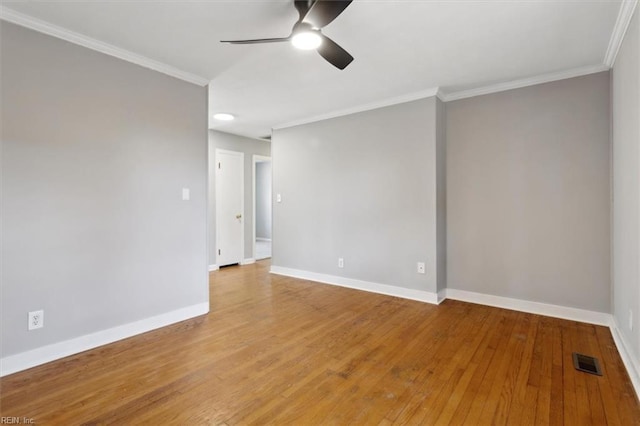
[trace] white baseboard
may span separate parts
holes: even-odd
[[[254,258],[248,258],[241,261],[240,265],[247,265],[252,264],[256,262],[256,259]]]
[[[276,266],[271,266],[270,272],[274,274],[281,275],[344,287],[413,300],[434,304],[438,304],[438,294],[420,290],[410,289],[365,281],[336,276],[289,268]]]
[[[209,302],[190,306],[155,316],[90,334],[5,357],[0,360],[0,376],[4,376],[98,347],[182,321],[205,314],[209,312]]]
[[[256,241],[272,242],[271,241],[273,240],[270,238],[266,238],[256,237]]]
[[[630,349],[631,348],[624,336],[619,330],[620,328],[614,316],[612,318],[612,323],[610,327],[613,338],[619,353],[625,366],[630,378],[638,399],[640,400],[640,363],[633,353]]]
[[[449,288],[446,288],[446,298],[456,300],[507,309],[564,319],[606,326],[611,326],[611,315],[607,313],[598,312],[568,307],[505,297],[491,295]]]
[[[209,272],[219,270],[219,269],[218,265],[214,264],[211,265],[210,264],[208,268]]]

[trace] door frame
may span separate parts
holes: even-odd
[[[255,155],[255,153],[252,157],[252,205],[253,209],[252,214],[252,255],[255,260],[256,254],[256,190],[256,164],[260,162],[272,161],[271,156]],[[273,168],[272,171],[273,174]]]
[[[215,206],[216,242],[216,265],[220,266],[220,247],[219,243],[220,237],[219,204],[219,196],[220,192],[219,188],[220,184],[217,178],[217,165],[220,154],[226,154],[240,157],[242,166],[241,175],[241,181],[239,190],[241,199],[241,207],[242,223],[240,237],[240,259],[238,259],[238,265],[242,265],[244,261],[244,250],[245,252],[244,235],[245,221],[246,219],[244,203],[244,152],[215,148],[214,165],[215,187]]]

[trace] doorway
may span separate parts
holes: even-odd
[[[271,258],[272,246],[272,202],[271,157],[257,155],[253,155],[253,205],[254,209],[253,214],[253,253],[256,260]]]
[[[216,258],[218,267],[236,264],[241,264],[244,254],[244,153],[240,152],[215,149],[216,202],[215,206],[216,216]]]

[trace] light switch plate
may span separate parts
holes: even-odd
[[[182,200],[186,201],[190,200],[190,189],[188,188],[182,188]]]

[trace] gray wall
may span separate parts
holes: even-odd
[[[2,197],[2,357],[209,301],[206,256],[207,89],[11,24],[1,22]],[[45,310],[45,328],[27,332],[27,311]],[[191,189],[191,201],[181,201],[181,188]]]
[[[436,193],[436,98],[430,98],[285,129],[274,130],[272,140],[273,192],[282,194],[282,203],[273,203],[273,265],[307,271],[432,292],[437,290]],[[415,264],[420,261],[426,262],[427,275],[417,274]],[[345,266],[341,270],[337,265],[339,256],[344,258]]]
[[[446,238],[446,217],[447,213],[446,208],[446,105],[437,98],[436,103],[436,173],[437,221],[436,226],[437,242],[437,291],[445,290],[447,284],[446,277],[446,259],[447,255]]]
[[[271,167],[271,161],[256,163],[256,238],[272,239],[272,214]]]
[[[610,313],[610,208],[609,73],[591,75],[447,103],[447,287],[495,295]]]
[[[640,194],[640,8],[636,7],[635,13],[615,62],[612,74],[612,111],[613,159],[613,313],[621,332],[634,354],[636,365],[640,363],[640,291]],[[633,311],[633,331],[629,326],[629,310]]]
[[[254,258],[252,236],[253,230],[252,167],[252,155],[271,156],[271,143],[263,140],[254,139],[222,132],[209,129],[209,170],[215,170],[215,149],[221,149],[240,152],[244,152],[244,226],[244,259]],[[209,265],[215,265],[216,261],[215,214],[215,173],[210,173],[209,178]]]

